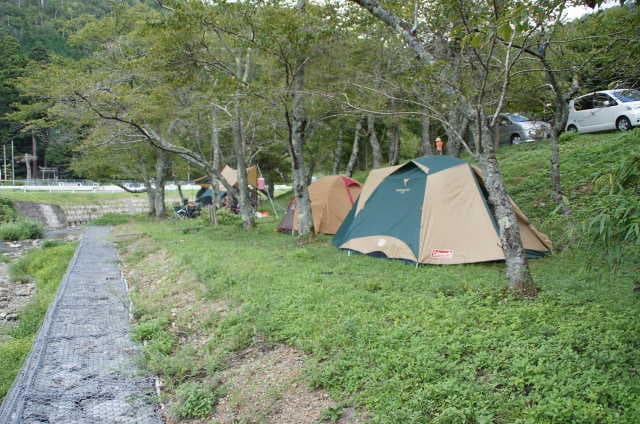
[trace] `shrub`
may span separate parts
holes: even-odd
[[[220,398],[224,397],[224,392],[220,386],[209,386],[202,384],[190,383],[186,383],[177,388],[176,392],[179,402],[173,410],[174,415],[179,418],[185,419],[194,418],[205,418],[211,414]]]
[[[17,217],[17,213],[14,206],[13,202],[9,199],[4,198],[0,198],[0,223],[5,223],[14,221]]]
[[[44,229],[41,223],[31,220],[25,219],[16,221],[0,224],[0,239],[12,241],[28,239],[38,239],[43,237]]]
[[[218,209],[217,214],[218,223],[221,225],[242,225],[242,220],[240,216],[230,211],[226,208]]]
[[[622,259],[624,247],[629,244],[640,246],[640,154],[635,154],[623,161],[610,172],[600,173],[594,182],[599,194],[594,200],[590,213],[591,218],[584,224],[589,243],[603,246],[612,265],[618,265]]]

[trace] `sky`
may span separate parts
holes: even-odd
[[[564,21],[570,21],[580,17],[586,14],[593,13],[599,10],[609,8],[620,4],[618,0],[608,0],[604,2],[602,6],[592,9],[586,6],[574,6],[566,8],[565,14]]]

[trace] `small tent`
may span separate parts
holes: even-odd
[[[368,176],[358,200],[349,213],[332,241],[339,248],[369,254],[427,264],[453,264],[505,260],[499,241],[498,228],[493,215],[483,180],[479,172],[463,160],[447,156],[424,156],[401,165],[373,170]],[[540,256],[550,251],[552,247],[550,240],[532,226],[519,208],[513,204],[517,216],[524,247],[530,255]]]
[[[345,176],[333,175],[322,177],[308,186],[311,204],[314,227],[315,233],[335,234],[344,219],[360,194],[361,184],[355,180]],[[288,232],[299,228],[298,210],[294,197],[289,203],[287,211],[278,227],[279,231]]]
[[[226,179],[230,186],[237,187],[239,178],[237,170],[227,165],[226,164],[220,173]],[[247,169],[247,183],[254,187],[258,187],[258,181],[259,175],[257,166],[252,166]],[[210,178],[209,174],[201,177],[194,180],[195,184],[210,184]],[[221,183],[220,185],[220,189],[224,189]]]

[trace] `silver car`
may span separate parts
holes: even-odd
[[[523,115],[514,113],[505,113],[499,115],[496,127],[500,144],[519,144],[525,142],[530,142],[549,138],[551,134],[551,128],[550,124],[542,121],[533,121]]]

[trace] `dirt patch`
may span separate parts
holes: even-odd
[[[11,281],[9,274],[9,264],[4,262],[0,262],[0,323],[6,323],[18,320],[19,313],[30,301],[36,290],[36,284],[30,280],[22,281]],[[41,246],[43,241],[38,239],[36,240],[27,240],[12,242],[0,241],[0,251],[3,257],[8,261],[13,262],[21,257],[30,250]],[[80,230],[69,231],[61,230],[47,232],[47,239],[66,241],[66,242],[79,240],[81,234]]]
[[[197,363],[202,363],[203,374],[194,375],[189,381],[194,383],[222,385],[227,395],[219,401],[213,416],[203,420],[178,420],[170,413],[176,401],[174,390],[175,382],[168,381],[159,385],[166,403],[163,408],[165,422],[169,424],[184,422],[202,424],[214,422],[222,424],[251,423],[291,424],[313,424],[321,422],[361,423],[366,421],[366,414],[351,408],[342,408],[323,390],[312,390],[303,379],[305,356],[303,352],[283,344],[271,345],[259,339],[250,347],[224,360],[224,369],[216,372],[206,371],[207,354],[214,354],[221,346],[211,345],[211,331],[206,322],[216,317],[213,322],[217,322],[234,311],[237,305],[232,305],[223,299],[214,300],[208,299],[206,285],[198,280],[192,272],[181,268],[174,257],[142,234],[134,234],[130,227],[115,237],[123,241],[121,248],[126,264],[125,274],[130,284],[135,304],[138,296],[140,308],[154,308],[145,312],[169,315],[171,321],[167,330],[178,338],[180,348],[193,347],[193,356],[189,359]]]
[[[29,303],[35,291],[36,287],[35,283],[31,281],[11,281],[9,278],[9,268],[8,264],[0,263],[0,323],[12,322],[17,320],[19,312]]]
[[[218,404],[214,418],[219,422],[231,424],[240,422],[282,424],[312,424],[340,416],[339,423],[357,423],[364,422],[365,418],[351,409],[343,410],[324,390],[313,390],[307,386],[303,380],[305,354],[289,346],[281,345],[270,347],[259,345],[247,349],[239,354],[231,363],[229,367],[220,374],[221,382],[229,392]]]

